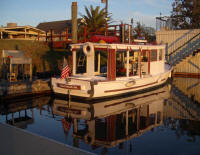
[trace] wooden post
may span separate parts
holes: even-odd
[[[40,32],[38,32],[38,42],[40,39]]]
[[[72,2],[72,43],[77,43],[77,2]]]
[[[76,133],[78,132],[78,123],[76,118],[74,118],[73,123],[74,121],[74,125],[73,132]]]
[[[112,81],[116,80],[116,53],[115,49],[109,49],[108,52],[108,57],[107,72],[107,80],[112,80]]]

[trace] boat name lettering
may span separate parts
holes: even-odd
[[[68,89],[77,90],[81,90],[81,86],[79,85],[69,85],[58,83],[57,82],[57,87]]]

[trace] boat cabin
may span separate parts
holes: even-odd
[[[121,44],[94,43],[86,42],[88,43],[76,44],[71,44],[71,48],[73,55],[73,67],[72,72],[73,76],[77,76],[79,77],[83,76],[89,78],[94,77],[104,77],[105,80],[113,81],[119,78],[128,77],[132,77],[139,78],[146,77],[159,74],[164,72],[165,66],[165,58],[164,54],[165,50],[165,45],[151,45],[143,44],[139,45]]]

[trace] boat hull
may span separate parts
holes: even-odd
[[[153,75],[144,75],[140,78],[135,76],[129,77],[124,77],[118,78],[114,81],[111,81],[99,79],[94,77],[90,79],[84,78],[70,77],[68,80],[56,78],[52,78],[52,88],[54,93],[57,94],[61,94],[65,96],[69,95],[69,92],[71,96],[72,96],[90,99],[95,99],[104,98],[112,96],[116,96],[139,91],[151,88],[164,84],[171,75],[171,69],[169,69],[165,72],[157,75],[151,76]]]

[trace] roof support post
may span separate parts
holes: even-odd
[[[98,52],[98,74],[100,74],[100,66],[101,62],[100,64],[101,60],[100,52]]]
[[[130,52],[131,51],[127,50],[127,63],[126,72],[126,76],[129,77],[129,58]]]
[[[112,81],[116,80],[116,50],[114,49],[109,49],[108,52],[108,57],[107,72],[107,80],[111,80]]]
[[[76,51],[74,49],[72,52],[73,60],[72,58],[73,62],[73,69],[72,74],[75,75],[76,73]]]
[[[138,53],[138,63],[139,73],[138,73],[140,77],[142,76],[141,73],[141,55],[142,49],[140,49],[140,51]]]
[[[150,70],[151,60],[151,50],[149,50],[148,53],[148,74],[150,74]]]

